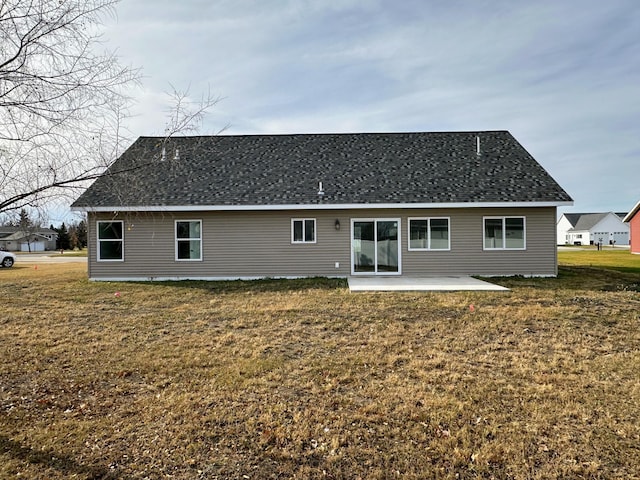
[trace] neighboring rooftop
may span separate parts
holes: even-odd
[[[589,230],[596,225],[609,214],[612,213],[619,217],[621,222],[627,213],[609,212],[605,212],[603,213],[565,213],[564,216],[569,221],[572,226],[572,230]]]
[[[9,236],[13,236],[10,238],[22,238],[19,236],[26,236],[32,233],[41,234],[49,234],[56,235],[58,233],[48,228],[37,228],[25,229],[21,227],[7,226],[0,226],[0,239],[8,239]],[[18,237],[15,236],[18,235]]]
[[[315,205],[494,203],[517,202],[570,203],[572,199],[508,131],[482,131],[477,132],[310,134],[174,137],[141,137],[71,206],[81,209],[199,206],[205,207]],[[320,181],[324,195],[318,195]]]

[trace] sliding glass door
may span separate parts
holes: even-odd
[[[400,274],[400,219],[353,219],[352,224],[352,274]]]

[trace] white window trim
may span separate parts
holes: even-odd
[[[124,244],[125,231],[124,226],[124,220],[96,220],[96,262],[124,262],[125,253]],[[100,241],[120,241],[122,244],[122,259],[104,259],[100,258]],[[100,223],[120,223],[122,226],[122,239],[119,240],[115,239],[107,239],[101,240],[99,236],[100,234]]]
[[[203,262],[203,223],[201,219],[176,219],[174,222],[174,241],[175,257],[175,261],[180,262]],[[200,247],[199,258],[195,259],[190,258],[186,259],[182,258],[178,258],[178,240],[183,241],[200,240]],[[198,222],[200,225],[200,238],[182,238],[178,239],[177,234],[177,223],[181,223],[184,222]]]
[[[402,275],[402,264],[401,231],[401,227],[402,223],[400,218],[372,217],[366,218],[352,218],[350,224],[350,238],[351,246],[350,250],[351,274],[355,276],[369,276],[373,275],[378,276],[398,276]],[[373,222],[376,224],[381,221],[396,221],[398,225],[397,231],[398,241],[398,272],[356,272],[354,268],[354,249],[353,245],[354,237],[355,223],[360,222]],[[377,264],[377,248],[374,260],[374,264]],[[375,229],[375,240],[377,243],[377,229]]]
[[[501,251],[505,250],[514,251],[522,251],[526,250],[527,229],[526,228],[526,217],[519,215],[509,215],[505,216],[483,216],[482,227],[482,243],[484,251]],[[523,219],[523,247],[514,248],[506,246],[506,219],[515,219],[513,218]],[[491,219],[498,219],[502,220],[502,247],[489,248],[485,246],[485,221]]]
[[[407,222],[407,243],[408,251],[424,251],[443,252],[451,250],[451,222],[450,217],[408,217]],[[449,235],[448,242],[448,248],[444,249],[435,249],[431,248],[431,236],[430,238],[431,231],[430,227],[431,223],[431,220],[443,220],[443,219],[447,220],[448,224],[448,231]],[[411,248],[411,220],[427,220],[427,248]]]
[[[291,244],[316,244],[318,235],[317,228],[317,223],[316,218],[291,218]],[[314,237],[313,241],[308,241],[304,240],[305,238],[305,221],[314,221]],[[294,223],[301,220],[303,229],[302,236],[303,240],[299,241],[294,240]]]

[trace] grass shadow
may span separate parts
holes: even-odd
[[[37,465],[53,469],[68,477],[82,475],[91,480],[98,480],[117,479],[118,477],[115,473],[103,467],[86,466],[79,463],[67,456],[58,454],[53,451],[47,449],[41,450],[34,449],[23,445],[3,435],[0,435],[0,453],[33,465]]]
[[[617,269],[580,266],[559,266],[558,271],[558,276],[549,278],[521,277],[492,278],[488,280],[511,289],[518,288],[531,288],[551,290],[580,290],[603,291],[631,291],[640,292],[640,273],[636,273],[633,268],[628,271]]]

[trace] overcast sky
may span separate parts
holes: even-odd
[[[640,1],[636,0],[466,0],[124,0],[118,5],[116,18],[107,20],[105,35],[108,47],[116,49],[123,63],[142,67],[144,79],[136,93],[135,118],[130,121],[131,136],[162,135],[166,120],[167,94],[172,85],[196,98],[209,90],[223,100],[210,112],[200,133],[214,133],[228,125],[225,134],[509,130],[573,197],[576,205],[560,211],[629,211],[640,198]]]

